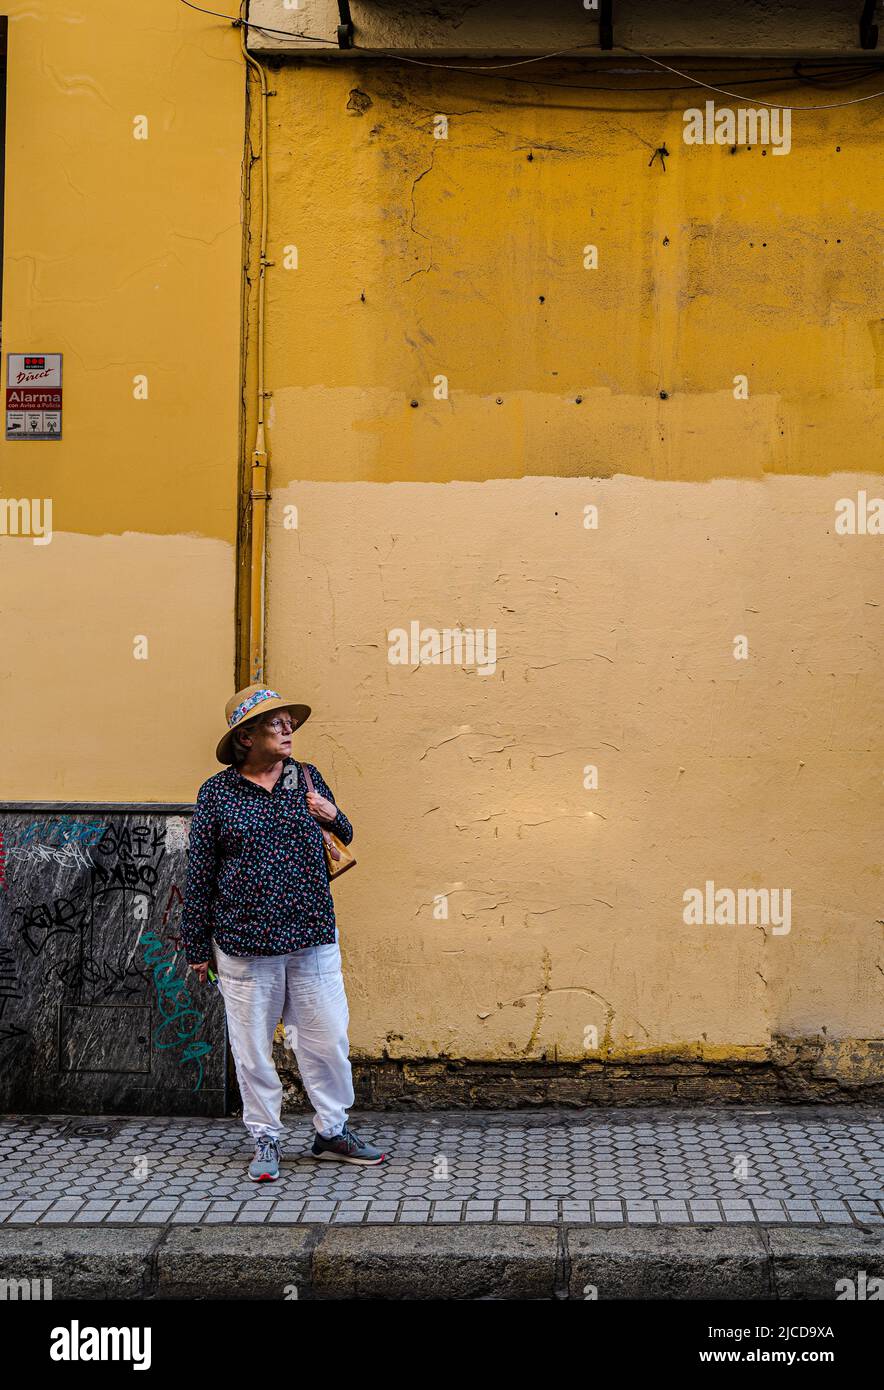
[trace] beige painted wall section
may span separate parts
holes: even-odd
[[[696,1043],[710,1054],[764,1045],[771,1034],[877,1037],[882,1019],[880,872],[882,714],[880,537],[834,535],[834,504],[875,478],[852,476],[667,484],[622,476],[608,480],[532,479],[451,485],[296,485],[274,494],[269,601],[274,680],[316,708],[293,752],[316,762],[354,823],[358,866],[335,889],[349,980],[354,1048],[367,1054],[582,1057],[585,1027],[595,1025],[603,1051]],[[751,926],[686,926],[683,893],[709,879],[718,886],[792,889],[792,931],[779,935]],[[425,627],[496,628],[497,668],[490,676],[449,665],[389,665],[387,633],[416,619]],[[582,526],[587,503],[600,508],[597,531]],[[748,637],[748,661],[734,660],[734,637]],[[433,918],[436,895],[448,895],[448,920]],[[298,506],[299,531],[284,528],[286,505]],[[587,765],[598,767],[598,790],[583,789]]]
[[[269,375],[272,395],[268,650],[270,679],[317,710],[294,751],[317,762],[355,824],[359,867],[336,887],[357,1054],[585,1058],[593,1027],[603,1055],[698,1051],[710,1057],[762,1056],[772,1036],[864,1038],[881,1034],[881,536],[835,534],[839,498],[881,495],[881,289],[876,182],[881,117],[870,103],[794,121],[792,154],[683,145],[681,112],[693,97],[566,95],[529,87],[503,97],[474,79],[358,64],[283,66],[273,74]],[[499,655],[493,676],[451,666],[390,665],[386,634],[413,621],[429,627],[495,628]],[[710,880],[719,888],[792,889],[792,931],[683,923],[684,892]],[[448,112],[449,139],[432,140],[432,115]],[[599,271],[582,269],[584,244],[599,246]],[[599,530],[583,528],[584,506],[599,506]],[[286,245],[298,245],[298,270],[282,269]],[[733,398],[736,374],[748,375],[749,399]],[[436,374],[449,377],[448,400],[432,394]],[[436,895],[448,895],[448,920],[433,917]],[[588,764],[598,766],[598,791],[582,786]],[[736,636],[748,638],[748,660],[734,660]]]
[[[234,667],[234,593],[240,367],[241,162],[243,149],[244,75],[237,34],[168,0],[125,7],[108,0],[66,5],[55,0],[8,0],[9,32],[3,350],[64,353],[64,438],[59,442],[2,444],[2,497],[52,498],[54,540],[44,547],[22,537],[0,536],[0,718],[7,729],[24,716],[44,737],[6,742],[1,794],[8,799],[189,800],[212,766],[212,736],[232,686]],[[142,633],[150,639],[148,661],[133,660],[133,639]],[[147,377],[147,400],[135,399],[135,377]]]

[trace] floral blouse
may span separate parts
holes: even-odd
[[[308,946],[335,942],[336,924],[320,825],[307,808],[305,779],[301,766],[290,756],[284,759],[282,772],[271,792],[246,778],[233,765],[208,779],[200,788],[192,820],[188,851],[188,872],[181,927],[187,962],[196,963],[213,959],[212,936],[224,953],[235,956],[286,954]],[[353,827],[341,810],[327,826],[347,845],[353,838]],[[314,765],[308,764],[316,792],[334,802],[334,796]]]

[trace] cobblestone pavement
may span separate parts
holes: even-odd
[[[464,1112],[352,1115],[353,1129],[392,1155],[380,1167],[364,1168],[308,1157],[313,1132],[309,1116],[289,1116],[279,1181],[253,1185],[244,1174],[253,1151],[239,1120],[26,1116],[0,1116],[0,1220],[1,1224],[326,1223],[443,1223],[732,1224],[736,1223],[881,1226],[884,1222],[884,1118],[879,1111],[819,1107],[763,1110]]]

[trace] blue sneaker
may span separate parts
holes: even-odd
[[[278,1180],[280,1151],[277,1139],[269,1135],[262,1134],[257,1137],[255,1148],[255,1155],[249,1167],[248,1175],[252,1181]]]
[[[364,1165],[375,1165],[384,1161],[387,1155],[383,1152],[360,1140],[353,1130],[345,1123],[341,1133],[325,1139],[317,1131],[310,1153],[314,1158],[335,1160]]]

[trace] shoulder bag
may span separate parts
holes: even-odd
[[[336,834],[324,826],[317,820],[322,832],[327,869],[330,880],[340,875],[348,869],[355,866],[356,860],[349,849]],[[315,791],[311,776],[305,763],[301,763],[307,788],[311,792]]]

